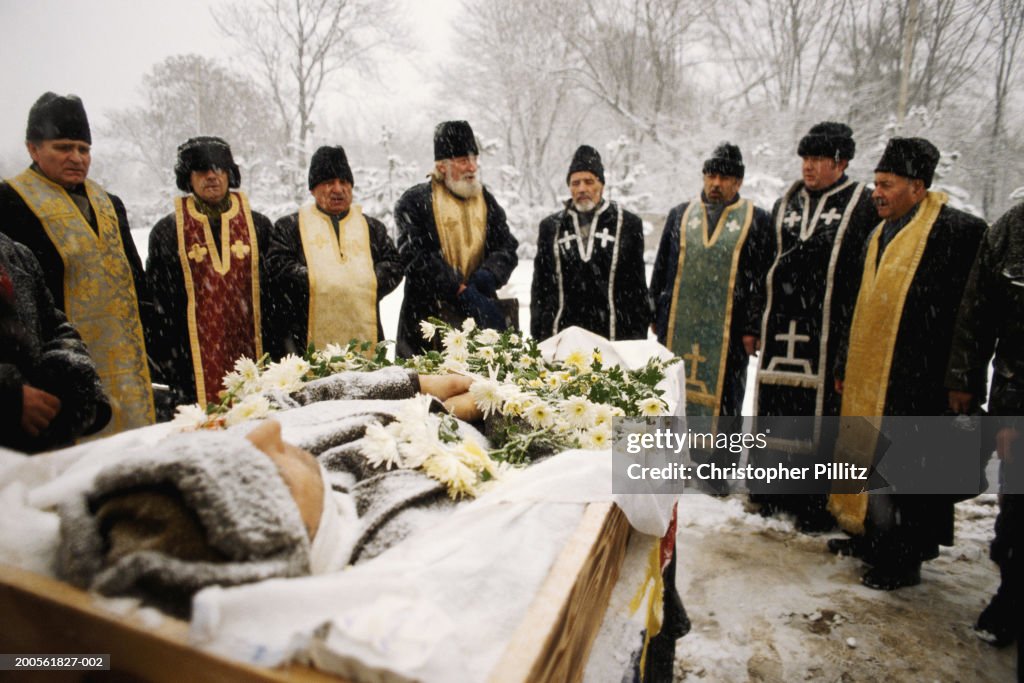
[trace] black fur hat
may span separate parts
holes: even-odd
[[[850,127],[842,123],[826,121],[812,126],[808,133],[800,140],[797,151],[800,157],[810,156],[832,158],[836,160],[850,160],[854,158],[855,144]]]
[[[603,185],[605,182],[604,169],[600,155],[596,149],[587,145],[581,145],[575,152],[567,174],[566,180],[568,184],[571,175],[576,172],[585,171],[593,173]]]
[[[744,177],[745,168],[740,149],[737,145],[727,142],[722,142],[715,149],[711,158],[705,160],[702,171],[704,173],[716,173],[741,179]]]
[[[26,141],[33,142],[57,139],[81,140],[91,144],[91,133],[86,113],[81,99],[75,95],[61,96],[51,92],[46,92],[34,103],[29,112],[26,133]]]
[[[479,154],[477,143],[473,131],[468,122],[464,121],[446,121],[437,125],[434,134],[434,161]]]
[[[923,138],[908,138],[894,137],[889,140],[875,171],[891,173],[909,178],[922,180],[926,188],[931,186],[935,170],[940,157],[940,152],[931,142]]]
[[[308,186],[310,190],[322,182],[337,178],[354,186],[354,178],[344,150],[341,146],[320,146],[311,158],[308,177]]]
[[[207,136],[192,137],[177,148],[177,162],[175,166],[176,185],[183,192],[192,192],[190,177],[192,172],[209,170],[214,168],[226,171],[229,177],[229,187],[234,189],[240,187],[240,172],[238,167],[235,163],[228,143],[219,137]]]

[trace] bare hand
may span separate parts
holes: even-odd
[[[26,433],[33,437],[38,436],[52,421],[60,411],[61,403],[57,397],[49,393],[26,384],[23,387],[21,426]]]
[[[950,410],[957,414],[969,414],[973,403],[973,393],[952,390],[948,392],[948,403]]]
[[[999,430],[996,435],[996,451],[999,458],[1008,464],[1013,462],[1013,444],[1019,437],[1019,433],[1014,427],[1006,427]]]
[[[742,341],[745,352],[748,356],[752,356],[756,354],[760,347],[760,339],[754,335],[742,335]]]
[[[419,377],[421,393],[432,395],[443,402],[453,396],[466,393],[473,382],[473,378],[460,375],[429,375],[421,374]]]
[[[834,388],[836,393],[841,395],[843,393],[844,381],[838,378],[834,378]]]
[[[483,418],[483,413],[477,406],[473,398],[467,393],[463,393],[454,396],[444,401],[445,407],[454,415],[461,420],[469,422],[480,422]]]

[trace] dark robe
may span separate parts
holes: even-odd
[[[754,206],[754,214],[745,241],[737,246],[740,250],[736,279],[732,293],[732,311],[729,335],[730,339],[719,415],[739,415],[742,410],[748,358],[741,341],[744,335],[759,336],[763,302],[764,279],[772,258],[771,232],[768,213]],[[670,313],[673,301],[680,246],[680,225],[690,203],[686,201],[670,210],[661,238],[651,279],[650,294],[655,306],[655,328],[658,340],[663,345],[667,340]],[[705,203],[709,229],[713,230],[723,209],[727,209],[741,199],[738,194],[733,203],[716,211],[708,211],[713,206]]]
[[[443,306],[453,309],[459,309],[458,290],[463,282],[477,273],[485,273],[484,279],[492,281],[495,290],[505,285],[518,262],[517,250],[518,242],[509,229],[504,211],[489,191],[482,188],[487,210],[487,220],[483,261],[474,273],[460,274],[444,260],[433,211],[430,181],[412,187],[401,196],[395,205],[395,218],[398,230],[398,248],[405,270],[405,288],[398,327],[396,353],[402,358],[426,351],[429,346],[420,333],[419,322],[441,314]]]
[[[972,265],[987,224],[980,219],[945,205],[939,211],[908,289],[897,328],[887,385],[884,389],[884,407],[882,414],[886,416],[939,416],[947,410],[948,398],[945,382],[957,314]],[[945,495],[871,494],[865,529],[866,548],[863,559],[870,564],[899,570],[936,556],[939,544],[951,545],[953,541],[954,499]],[[847,344],[858,324],[856,317],[851,324],[851,331],[839,348],[837,375],[842,377],[854,367],[857,359],[848,356]],[[864,273],[868,273],[868,249],[864,249]],[[880,257],[881,269],[886,267],[884,252]]]
[[[271,236],[267,260],[275,291],[281,302],[281,323],[286,334],[284,343],[287,352],[301,355],[307,346],[309,307],[309,282],[307,265],[299,228],[298,212],[276,220]],[[364,216],[369,228],[370,247],[377,284],[377,313],[378,341],[385,339],[380,316],[379,301],[395,289],[403,277],[402,262],[384,224],[375,218]],[[346,216],[347,212],[338,216],[329,216],[336,236],[339,228],[338,222]]]
[[[569,204],[562,210],[545,218],[540,224],[531,293],[531,336],[543,340],[571,326],[578,326],[612,340],[645,339],[651,315],[644,263],[644,239],[641,218],[606,199],[592,213],[586,240],[580,232],[580,213]]]
[[[810,192],[799,181],[775,204],[772,214],[776,257],[768,275],[760,357],[755,398],[755,414],[768,416],[839,415],[839,398],[834,389],[834,367],[837,350],[849,327],[860,282],[864,242],[880,220],[865,186],[843,177],[835,185],[819,192]]]
[[[146,274],[154,305],[154,322],[150,337],[151,357],[156,366],[158,381],[171,386],[175,404],[190,404],[197,401],[195,374],[188,321],[188,298],[180,259],[175,214],[171,213],[158,221],[150,232]],[[281,354],[280,332],[276,323],[277,316],[276,297],[271,287],[264,256],[273,226],[266,216],[253,211],[251,215],[258,245],[259,262],[261,331],[263,351],[277,359]],[[215,244],[220,244],[220,216],[209,217]]]
[[[99,376],[77,331],[54,304],[37,261],[28,248],[0,234],[0,446],[31,452],[70,444],[73,438],[94,433],[106,425],[111,416],[111,408],[103,391]],[[25,383],[54,395],[61,401],[60,410],[48,426],[35,438],[22,431],[23,387]]]

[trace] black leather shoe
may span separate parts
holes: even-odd
[[[872,589],[890,591],[920,584],[921,580],[920,573],[920,564],[905,569],[883,568],[876,567],[868,570],[862,577],[862,584]]]
[[[840,556],[849,557],[861,557],[863,553],[862,540],[855,538],[835,538],[827,540],[827,547],[830,553]]]
[[[835,519],[830,515],[821,514],[823,515],[815,515],[804,517],[798,517],[796,525],[799,531],[806,534],[815,534],[828,532],[833,530],[836,525]]]
[[[1007,646],[1013,643],[1015,639],[1015,632],[1013,616],[1009,610],[1009,602],[1000,590],[980,614],[974,629],[978,637],[995,647],[999,648]]]

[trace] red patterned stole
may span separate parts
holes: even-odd
[[[231,192],[231,207],[221,215],[220,235],[216,239],[222,247],[219,252],[207,217],[199,212],[191,196],[176,198],[175,203],[179,257],[182,265],[188,301],[187,313],[197,397],[201,405],[217,401],[225,373],[232,369],[235,361],[244,355],[255,360],[262,356],[258,250],[252,217],[246,196],[240,192]]]

